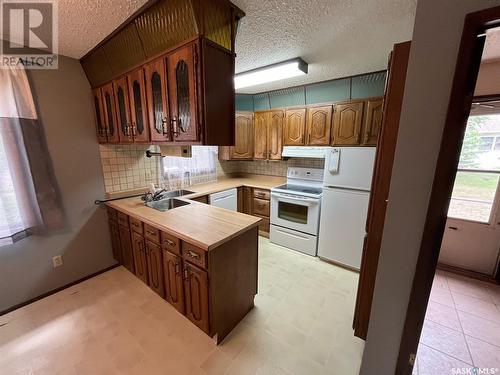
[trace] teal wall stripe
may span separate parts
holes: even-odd
[[[245,94],[236,94],[235,103],[236,107],[236,111],[249,111],[253,112],[254,108],[253,95]]]
[[[263,93],[261,94],[257,94],[253,96],[254,108],[255,111],[266,110],[270,109],[270,106],[269,93]]]
[[[305,105],[305,90],[304,86],[295,87],[276,91],[274,91],[269,93],[270,103],[270,108],[281,108],[285,107],[301,105]]]
[[[344,78],[346,79],[341,79],[330,81],[315,84],[311,84],[306,86],[306,96],[307,100],[306,104],[311,104],[335,101],[348,100],[350,95],[350,78]]]
[[[386,72],[379,72],[379,73],[363,75],[361,76],[352,77],[352,90],[351,99],[360,99],[372,97],[382,96],[384,93],[384,88],[385,82]]]

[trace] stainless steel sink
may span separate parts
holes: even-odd
[[[193,194],[194,192],[186,190],[175,190],[173,191],[167,191],[162,193],[161,197],[162,201],[163,199],[174,198],[186,195]]]
[[[187,205],[191,204],[188,202],[173,198],[163,198],[163,199],[155,201],[147,202],[146,205],[151,208],[164,212],[172,209],[186,205]],[[168,192],[171,193],[173,192]]]

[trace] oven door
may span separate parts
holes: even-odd
[[[321,199],[313,198],[290,194],[271,192],[271,224],[295,230],[317,236],[319,227],[320,207]]]

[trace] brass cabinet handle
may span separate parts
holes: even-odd
[[[192,258],[199,259],[200,257],[200,255],[190,250],[188,250],[187,254]]]
[[[165,243],[170,246],[175,246],[175,243],[172,241],[168,239],[165,239],[164,243]]]
[[[137,223],[133,222],[132,221],[132,225],[135,227],[139,227],[139,225]]]
[[[189,277],[188,272],[188,271],[185,267],[184,272],[184,279],[187,281]]]
[[[156,233],[149,230],[146,230],[146,232],[148,235],[155,236],[156,234]]]
[[[162,134],[164,135],[168,134],[168,125],[169,121],[167,117],[163,117],[162,120]]]
[[[135,121],[134,123],[133,121],[131,127],[132,131],[132,135],[134,138],[137,134],[137,130]]]
[[[175,274],[178,275],[180,274],[180,265],[179,263],[175,263]]]
[[[178,127],[178,123],[180,120],[175,116],[170,120],[172,127],[172,132],[177,138],[179,135]]]

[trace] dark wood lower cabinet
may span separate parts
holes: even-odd
[[[184,278],[185,300],[185,313],[188,318],[201,329],[207,333],[209,333],[209,316],[208,293],[208,276],[207,272],[202,270],[197,267],[186,262],[184,262]]]
[[[122,263],[122,256],[120,240],[120,236],[119,232],[118,223],[116,220],[109,219],[109,225],[111,238],[112,248],[113,255],[114,259],[120,263]]]
[[[184,297],[184,291],[182,271],[182,258],[178,255],[173,254],[163,249],[163,270],[165,286],[165,297],[168,302],[177,309],[180,313],[185,314]]]
[[[119,233],[120,241],[122,256],[122,263],[127,269],[133,273],[135,273],[135,268],[133,254],[132,246],[130,229],[119,224]]]
[[[197,246],[170,233],[164,232],[152,225],[144,223],[138,218],[130,217],[121,211],[110,208],[109,224],[113,242],[113,251],[121,260],[121,264],[133,273],[159,295],[208,335],[215,338],[219,344],[253,307],[254,298],[257,291],[258,237],[258,227],[251,227],[246,231],[209,250]],[[253,188],[247,188],[245,192],[245,211],[251,211],[253,199]]]
[[[146,249],[148,257],[149,284],[151,288],[159,295],[163,297],[165,296],[163,277],[162,252],[160,245],[154,243],[148,240],[146,243]]]
[[[132,245],[136,276],[142,280],[145,283],[149,285],[148,268],[147,256],[146,251],[144,237],[136,232],[132,232]]]

